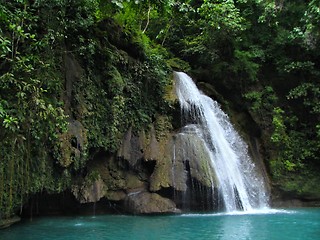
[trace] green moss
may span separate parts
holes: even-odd
[[[111,95],[115,96],[121,94],[123,91],[126,84],[125,83],[119,71],[113,65],[108,71],[108,73],[106,74],[110,75],[110,78],[107,79],[108,85],[108,89]]]
[[[179,58],[171,58],[167,60],[168,65],[173,69],[177,70],[178,71],[188,72],[190,70],[190,66],[188,62],[184,61]]]
[[[173,128],[171,122],[172,121],[170,117],[168,116],[158,116],[155,122],[155,128],[156,138],[159,142],[160,141],[168,136],[167,135],[171,132]]]
[[[320,197],[320,189],[319,185],[320,177],[316,176],[308,175],[309,176],[303,175],[298,175],[294,176],[291,176],[291,178],[282,179],[280,183],[280,187],[284,192],[293,193],[298,197],[311,200],[314,199],[319,199]]]
[[[173,185],[171,169],[172,169],[171,158],[168,158],[168,156],[164,156],[162,159],[158,160],[153,173],[151,176],[150,181],[150,191],[158,191],[162,189],[163,188],[167,188]]]
[[[319,184],[320,180],[320,177],[318,173],[315,169],[306,166],[298,171],[290,170],[284,163],[280,163],[276,160],[273,160],[271,164],[272,167],[271,170],[272,171],[274,184],[278,186],[284,193],[288,193],[293,194],[297,197],[305,199],[320,199],[320,188]]]

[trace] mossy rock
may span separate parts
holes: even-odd
[[[196,134],[192,132],[185,132],[173,136],[169,136],[166,140],[159,143],[160,147],[161,158],[157,159],[154,171],[150,178],[150,191],[158,191],[162,188],[166,188],[171,187],[179,191],[186,191],[188,176],[190,173],[191,178],[195,179],[203,185],[209,188],[220,185],[214,173],[214,170],[211,163],[209,152],[203,140]]]
[[[289,196],[294,196],[295,198],[307,200],[320,200],[320,186],[319,184],[320,180],[320,176],[315,172],[311,172],[307,174],[299,174],[289,173],[285,176],[282,176],[280,180],[278,176],[278,187],[281,191],[284,197]]]
[[[106,198],[111,201],[120,201],[125,199],[127,195],[124,191],[120,190],[118,191],[107,191],[105,195],[105,199]]]
[[[171,158],[167,157],[163,157],[162,159],[158,160],[153,173],[150,178],[150,191],[155,192],[160,190],[163,188],[173,187],[177,190],[185,191],[186,190],[186,186],[184,182],[183,181],[183,185],[181,188],[180,184],[175,184],[175,182],[173,176],[172,169],[173,167],[171,162]]]
[[[59,138],[60,140],[59,150],[61,155],[59,159],[59,164],[63,167],[69,167],[73,162],[73,166],[76,170],[81,167],[84,163],[86,159],[88,141],[87,138],[87,131],[79,121],[75,120],[70,120],[68,126],[68,132],[61,134]]]
[[[173,170],[172,154],[172,145],[173,147],[172,135],[166,134],[161,137],[160,141],[156,141],[156,145],[158,150],[158,153],[155,160],[156,164],[154,170],[150,178],[150,191],[154,192],[162,189],[163,188],[173,187],[177,190],[184,191],[186,187],[185,181],[181,181],[178,174],[176,181],[175,180],[175,173],[171,170]]]
[[[106,189],[105,183],[100,178],[93,181],[85,182],[81,185],[74,185],[72,188],[72,192],[76,199],[81,203],[86,203],[97,202],[103,197],[104,197]]]
[[[0,229],[6,228],[11,226],[11,225],[20,221],[21,219],[21,218],[17,216],[13,216],[5,219],[0,219]]]

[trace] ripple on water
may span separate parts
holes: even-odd
[[[188,239],[197,240],[205,239],[220,240],[252,240],[287,240],[298,239],[309,240],[320,239],[320,208],[316,209],[295,209],[291,210],[277,209],[264,209],[248,212],[214,213],[215,214],[189,214],[165,216],[132,216],[110,215],[91,217],[65,217],[43,218],[36,219],[32,222],[27,221],[25,222],[0,231],[0,239],[7,240],[75,240],[103,240],[110,239],[151,240],[155,239],[178,240]]]

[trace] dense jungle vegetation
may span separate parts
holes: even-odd
[[[320,198],[319,172],[320,168],[320,44],[320,0],[187,0],[183,1],[171,0],[49,0],[1,0],[0,11],[0,218],[7,217],[18,212],[33,194],[43,191],[55,193],[68,189],[78,176],[85,174],[86,163],[94,152],[102,148],[109,152],[116,152],[125,131],[131,127],[136,131],[147,127],[159,114],[171,116],[172,106],[164,97],[171,84],[172,69],[187,71],[200,81],[210,83],[224,100],[223,107],[248,112],[259,128],[257,135],[263,141],[265,160],[274,186],[301,198],[312,199]]]

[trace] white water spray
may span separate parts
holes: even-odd
[[[245,211],[250,211],[253,209],[268,207],[268,195],[263,177],[258,174],[252,161],[248,154],[248,147],[235,130],[229,120],[227,115],[221,110],[217,102],[200,92],[191,78],[187,74],[180,72],[175,72],[174,75],[176,82],[176,90],[182,111],[182,115],[187,123],[197,124],[199,129],[202,130],[202,134],[199,135],[205,142],[210,154],[212,168],[218,179],[218,189],[222,196],[225,209],[228,213],[234,211],[241,209]]]

